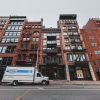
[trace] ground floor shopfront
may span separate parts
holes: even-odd
[[[61,80],[65,80],[66,79],[66,75],[65,72],[66,74],[65,67],[64,65],[57,65],[59,66],[55,65],[41,65],[40,67],[39,65],[39,70],[44,76],[48,76],[50,78],[48,79],[55,80],[56,79]]]
[[[68,65],[69,74],[70,80],[92,80],[92,78],[89,67],[89,66],[87,62],[85,63],[77,63],[72,65]],[[44,76],[48,76],[50,80],[56,80],[54,79],[63,80],[67,80],[67,74],[65,65],[41,65],[39,66],[39,70]]]
[[[38,67],[40,72],[45,76],[48,76],[50,80],[67,80],[67,74],[65,65],[39,65]],[[78,65],[68,65],[69,72],[70,80],[92,80],[92,79],[89,67],[88,68],[88,64],[80,64]],[[4,72],[4,71],[6,67],[3,68],[3,66],[0,70],[0,81],[2,79]],[[100,73],[98,70],[97,74],[100,80]]]
[[[70,80],[92,80],[92,78],[89,67],[88,63],[79,63],[72,65],[68,65],[70,77]]]
[[[100,67],[94,69],[96,74],[96,79],[99,80],[100,80]]]
[[[0,82],[2,79],[3,75],[6,68],[7,67],[0,67]]]

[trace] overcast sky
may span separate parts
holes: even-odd
[[[44,25],[47,27],[56,27],[57,25],[57,21],[59,18],[59,14],[77,14],[77,19],[80,27],[83,27],[81,26],[85,25],[89,18],[100,18],[100,0],[0,0],[1,1],[0,4],[0,16],[18,15],[22,15],[27,16],[28,20],[33,21],[40,21],[41,17],[42,18],[44,19]]]

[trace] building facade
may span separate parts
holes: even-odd
[[[40,58],[39,69],[42,73],[44,75],[49,76],[50,79],[64,79],[62,80],[66,79],[65,70],[65,66],[63,56],[61,40],[61,30],[57,28],[46,28],[42,30],[41,39],[41,44],[40,48],[41,47],[40,51],[41,53]]]
[[[68,14],[66,15],[60,15],[58,23],[58,26],[61,30],[62,36],[62,40],[60,40],[64,43],[62,43],[63,47],[63,50],[65,59],[65,63],[67,76],[67,80],[93,80],[91,79],[95,80],[94,75],[92,68],[89,63],[88,61],[88,57],[86,52],[86,48],[85,48],[83,40],[80,34],[80,32],[77,20],[76,18],[78,17],[74,14],[68,15]]]
[[[55,80],[53,79],[64,80],[95,80],[95,76],[91,65],[89,61],[88,57],[82,36],[81,36],[77,20],[77,16],[74,14],[64,14],[59,16],[59,19],[57,23],[58,28],[47,28],[43,26],[43,19],[40,20],[42,21],[33,22],[29,22],[26,17],[27,16],[14,16],[4,17],[0,17],[0,22],[1,20],[5,20],[4,23],[1,23],[0,30],[1,35],[0,38],[0,77],[2,80],[3,73],[7,66],[24,66],[24,67],[28,66],[32,66],[37,68],[42,74],[48,76],[50,79]]]
[[[91,18],[83,28],[82,30],[81,28],[81,33],[83,37],[84,42],[87,49],[87,52],[89,56],[90,62],[93,68],[95,74],[96,80],[100,80],[100,18]]]

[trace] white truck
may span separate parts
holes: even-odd
[[[19,84],[17,83],[40,83],[44,85],[48,85],[49,83],[49,78],[44,76],[39,72],[37,72],[39,71],[34,68],[36,67],[19,67],[7,66],[6,70],[5,71],[4,75],[2,79],[2,83],[10,83],[15,86]]]

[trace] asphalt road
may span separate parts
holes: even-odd
[[[63,86],[65,85],[61,86],[63,85],[58,86],[60,85],[52,86],[40,86],[36,85],[38,86],[15,86],[17,87],[9,86],[0,86],[0,100],[100,100],[100,85],[99,87],[97,86],[81,86],[69,85]]]

